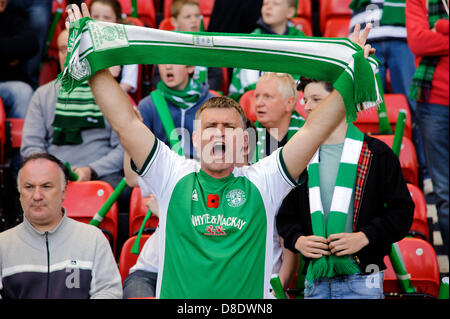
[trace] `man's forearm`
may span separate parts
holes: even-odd
[[[336,90],[335,89],[317,108],[310,113],[304,125],[289,141],[283,148],[283,158],[286,166],[291,176],[296,180],[304,170],[318,148],[344,118],[345,114],[345,107],[341,94]]]

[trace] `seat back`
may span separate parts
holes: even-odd
[[[390,125],[393,132],[395,132],[395,128],[400,110],[406,110],[406,119],[405,123],[404,136],[411,139],[412,135],[412,120],[410,111],[406,97],[402,94],[386,93],[384,96],[387,114]],[[379,133],[379,123],[377,111],[373,108],[359,113],[357,119],[354,123],[362,132],[367,133]]]
[[[134,243],[137,236],[134,236],[127,239],[123,245],[120,253],[119,262],[119,266],[118,264],[120,274],[122,279],[122,284],[129,273],[129,269],[135,265],[139,256],[131,253],[131,249]],[[140,252],[147,239],[151,236],[147,234],[143,234],[139,242],[139,250]]]
[[[9,125],[11,138],[10,142],[10,146],[13,148],[21,148],[22,134],[24,123],[24,119],[22,118],[6,118],[6,123]]]
[[[407,137],[403,137],[399,159],[403,175],[406,181],[415,185],[418,185],[418,164],[416,152],[415,148],[411,140]],[[372,137],[382,140],[385,143],[391,148],[393,144],[394,135],[372,135]]]
[[[313,19],[312,18],[312,7],[311,0],[298,0],[297,3],[297,8],[296,17],[303,17],[309,20]]]
[[[146,204],[148,199],[146,197],[142,197],[141,190],[139,187],[134,187],[130,198],[129,221],[129,237],[136,235],[140,228],[144,219],[148,209]],[[158,224],[159,220],[157,216],[152,215],[143,228],[148,232],[153,232],[156,228]]]
[[[253,90],[249,90],[242,95],[239,101],[239,103],[243,109],[248,119],[254,122],[256,121],[255,102],[254,93],[256,92]]]
[[[334,18],[330,19],[325,22],[325,27],[323,33],[323,37],[336,38],[340,37],[344,38],[348,38],[349,32],[349,30],[350,18],[344,17],[340,18]]]
[[[428,222],[427,215],[427,206],[425,197],[422,191],[417,186],[407,182],[407,187],[413,200],[415,205],[413,221],[410,230],[410,235],[430,241]]]
[[[65,199],[62,206],[66,208],[67,216],[78,221],[85,223],[89,223],[94,216],[99,210],[114,191],[111,185],[103,181],[85,181],[83,182],[69,182],[67,188]],[[118,229],[118,209],[117,202],[112,205],[110,209],[99,226],[109,240],[114,253],[116,252],[116,244]]]
[[[295,25],[296,29],[297,28],[303,32],[306,36],[313,36],[313,31],[311,21],[303,17],[295,17],[289,20]]]
[[[0,97],[0,164],[4,164],[4,151],[6,139],[6,115],[2,100]]]
[[[331,19],[340,18],[345,18],[350,19],[352,14],[351,10],[349,6],[352,0],[319,0],[319,16],[320,30],[323,34],[325,30],[326,22]]]
[[[405,265],[407,271],[411,276],[410,280],[412,285],[417,289],[417,293],[426,294],[433,296],[437,298],[439,293],[440,285],[439,267],[437,257],[434,249],[431,244],[424,240],[416,238],[405,238],[397,243],[402,255]],[[388,255],[383,259],[387,267],[383,287],[384,292],[391,292],[402,293],[401,289],[399,285],[394,271]]]

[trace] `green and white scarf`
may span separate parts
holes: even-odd
[[[429,100],[432,87],[432,83],[435,70],[440,60],[441,56],[427,56],[422,58],[418,66],[414,75],[410,88],[409,98],[414,101],[427,102]],[[446,11],[442,0],[428,0],[428,13],[429,27],[431,30],[439,19],[448,19],[449,17]]]
[[[375,78],[379,63],[375,57],[364,58],[363,50],[347,38],[294,38],[286,36],[203,33],[186,33],[160,30],[136,26],[99,22],[87,17],[71,23],[67,56],[64,69],[58,77],[64,88],[69,92],[86,80],[96,72],[114,65],[137,64],[175,64],[196,65],[201,64],[205,66],[254,69],[269,72],[294,73],[324,81],[332,82],[343,98],[346,108],[347,121],[355,121],[358,111],[381,104],[381,98]]]
[[[180,91],[169,88],[163,81],[159,81],[157,85],[157,89],[160,90],[166,100],[173,104],[182,109],[186,109],[196,105],[198,101],[202,95],[202,88],[200,82],[191,78],[190,78],[188,83],[184,89]]]
[[[326,238],[332,234],[345,232],[348,211],[354,188],[356,177],[357,167],[363,143],[364,135],[351,123],[349,123],[343,148],[334,189],[331,205],[326,226],[320,192],[319,165],[319,149],[314,155],[307,167],[311,221],[314,235]],[[348,256],[337,256],[333,254],[329,256],[323,256],[317,259],[312,259],[308,267],[306,278],[310,284],[316,279],[326,277],[331,278],[337,275],[345,275],[358,273],[359,269]]]
[[[79,144],[83,143],[81,132],[83,129],[94,128],[104,128],[105,126],[103,115],[99,107],[96,103],[90,88],[87,82],[83,82],[69,94],[61,87],[58,92],[54,120],[52,124],[54,128],[54,133],[52,143],[56,145]]]
[[[256,129],[257,139],[255,150],[252,157],[252,163],[255,163],[266,156],[266,129],[259,121],[255,121],[254,125]],[[292,113],[288,129],[287,136],[287,141],[305,124],[305,120],[299,113],[294,110]]]

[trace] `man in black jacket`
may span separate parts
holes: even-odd
[[[287,196],[280,209],[277,218],[278,233],[284,238],[285,247],[306,257],[306,268],[305,298],[383,298],[382,284],[384,276],[382,271],[386,268],[383,259],[390,251],[392,243],[399,241],[406,235],[412,223],[414,205],[401,172],[399,160],[390,148],[384,143],[361,133],[361,143],[357,153],[348,152],[345,143],[349,124],[344,120],[327,139],[318,150],[318,175],[316,187],[312,187],[311,182],[300,185]],[[332,90],[332,85],[328,83],[302,78],[298,89],[304,91],[305,109],[307,116]],[[345,207],[346,221],[341,233],[327,234],[323,236],[317,235],[316,221],[312,221],[312,211],[321,210],[326,229],[330,229],[327,221],[335,207]],[[345,257],[356,271],[344,273],[330,271],[325,275],[313,275],[313,264],[322,257],[328,261],[332,255]],[[353,189],[345,200],[335,185],[346,176],[339,176],[340,164],[350,157],[354,158],[356,177]],[[377,275],[367,280],[367,275],[377,271]],[[373,278],[378,278],[377,282],[373,283]],[[334,192],[342,196],[333,196]],[[312,173],[308,170],[309,179]]]

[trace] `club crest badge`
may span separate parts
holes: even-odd
[[[239,189],[236,189],[229,191],[226,196],[226,198],[227,202],[230,207],[238,207],[244,204],[246,200],[246,195],[244,191]]]

